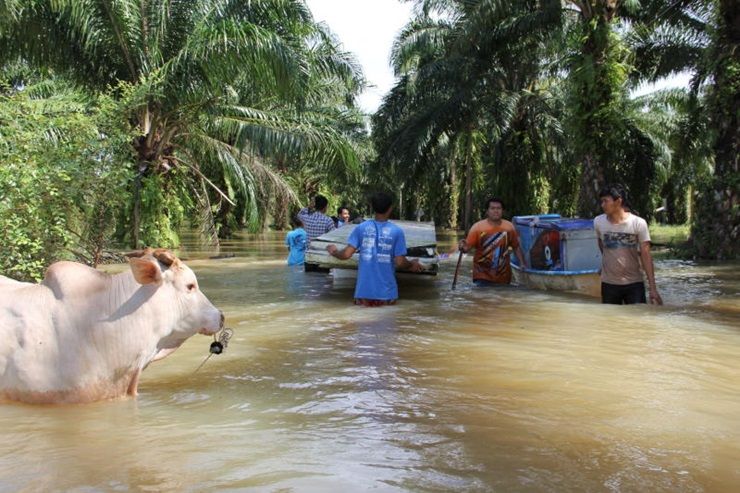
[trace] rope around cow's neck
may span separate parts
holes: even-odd
[[[214,342],[211,343],[209,350],[209,354],[204,360],[196,369],[194,372],[195,373],[204,365],[213,354],[221,354],[225,349],[228,345],[229,340],[233,335],[233,330],[229,328],[224,328],[220,331],[218,339],[214,333]]]

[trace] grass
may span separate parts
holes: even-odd
[[[690,227],[688,224],[680,225],[668,225],[653,223],[649,227],[652,243],[656,246],[676,246],[687,241],[690,233]]]
[[[649,226],[653,249],[653,258],[663,260],[677,258],[682,258],[686,256],[685,251],[690,232],[690,224],[676,225],[670,225],[654,223]]]

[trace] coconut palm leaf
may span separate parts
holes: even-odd
[[[303,0],[194,0],[190,1],[78,0],[0,0],[0,11],[9,14],[0,25],[0,57],[6,61],[21,56],[33,64],[51,68],[92,89],[114,91],[126,113],[120,116],[131,123],[141,135],[132,143],[137,157],[131,239],[139,241],[139,187],[151,174],[167,175],[172,166],[186,166],[196,184],[212,183],[208,190],[220,189],[204,207],[218,206],[224,196],[232,200],[237,197],[255,205],[261,187],[292,196],[279,175],[270,169],[270,156],[291,156],[308,163],[321,161],[334,171],[347,167],[356,174],[357,158],[350,134],[336,124],[350,126],[348,115],[365,81],[354,58],[339,49],[339,44],[325,27],[315,25]],[[204,146],[201,152],[193,153],[192,141]],[[254,217],[256,207],[248,207],[250,217]],[[233,188],[233,194],[220,188]]]

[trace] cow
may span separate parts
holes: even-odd
[[[141,372],[152,362],[164,358],[195,333],[213,335],[223,327],[224,316],[199,289],[195,274],[170,252],[163,249],[148,249],[128,254],[130,267],[123,273],[111,275],[78,263],[64,261],[51,264],[40,284],[19,282],[0,275],[0,401],[17,401],[36,404],[83,403],[136,395]]]

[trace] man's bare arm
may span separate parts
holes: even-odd
[[[349,244],[340,251],[334,244],[328,244],[326,249],[330,255],[338,259],[343,260],[347,260],[355,253],[357,249]]]
[[[413,272],[421,272],[425,268],[417,259],[411,260],[402,255],[395,257],[395,262],[396,268],[404,270],[409,270]]]
[[[640,253],[642,264],[648,279],[649,287],[649,300],[651,304],[655,304],[662,305],[663,303],[662,299],[657,289],[655,281],[653,260],[650,249],[651,245],[649,241],[643,241],[640,246]]]
[[[470,246],[468,244],[466,239],[463,239],[459,241],[458,246],[458,250],[463,251],[461,252],[466,253],[470,250]]]
[[[523,268],[528,268],[529,266],[527,265],[523,251],[521,248],[521,246],[517,246],[515,253],[519,262],[519,265]]]

